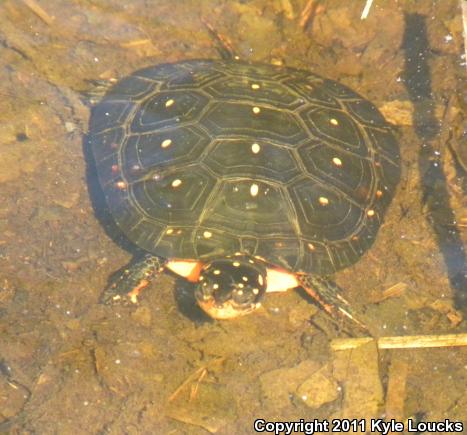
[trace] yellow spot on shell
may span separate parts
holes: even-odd
[[[259,107],[255,106],[252,110],[254,114],[259,114],[261,110]]]
[[[319,197],[319,203],[324,206],[327,206],[329,203],[329,199],[325,197]]]
[[[174,233],[174,229],[167,229],[166,232],[167,235],[173,234]]]
[[[180,179],[176,179],[171,183],[172,187],[176,187],[175,188],[180,186],[182,183],[182,181]]]
[[[257,90],[260,89],[260,85],[256,83],[253,83],[251,86],[251,87],[253,90]]]
[[[381,198],[383,196],[383,192],[381,190],[377,190],[376,192],[376,196],[377,198]]]
[[[127,186],[125,182],[123,181],[118,181],[116,184],[116,186],[117,188],[122,190],[126,189]]]
[[[253,143],[251,147],[252,152],[255,154],[259,153],[259,152],[261,148],[259,144],[257,143]]]
[[[307,243],[308,248],[312,251],[314,251],[316,249],[315,246],[311,243]]]
[[[375,211],[371,209],[367,211],[367,216],[372,217],[375,215]]]
[[[256,196],[258,195],[259,190],[259,186],[256,184],[252,184],[250,188],[250,192],[251,196],[255,197]]]
[[[175,103],[174,99],[170,99],[165,103],[165,107],[167,107],[167,108],[171,106]]]
[[[240,265],[240,263],[238,262],[233,262],[233,266],[235,267],[239,267]]]
[[[219,270],[214,270],[213,274],[214,272],[214,275],[220,275],[221,273],[221,271]]]
[[[332,160],[333,164],[338,167],[341,167],[342,165],[342,160],[340,158],[336,157],[335,156]]]
[[[339,123],[337,119],[333,118],[331,118],[330,121],[331,124],[335,126],[337,126]]]
[[[172,144],[172,140],[170,139],[166,139],[161,143],[161,147],[164,148],[166,148],[170,146]]]
[[[203,235],[205,238],[209,238],[212,237],[212,233],[209,231],[204,231]]]

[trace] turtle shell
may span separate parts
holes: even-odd
[[[92,111],[89,138],[101,184],[110,210],[117,224],[130,240],[146,251],[165,258],[210,260],[239,252],[263,258],[267,262],[294,272],[329,274],[355,263],[373,242],[400,177],[399,148],[391,129],[375,106],[347,87],[309,72],[288,68],[234,61],[194,60],[145,68],[118,82]]]

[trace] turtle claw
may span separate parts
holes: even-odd
[[[305,274],[303,275],[298,275],[298,280],[303,289],[334,319],[345,319],[350,320],[362,330],[369,333],[369,328],[354,312],[350,304],[341,294],[342,290],[338,285],[331,281],[324,278]]]
[[[165,260],[153,255],[147,254],[142,257],[135,258],[126,266],[115,274],[101,296],[101,303],[108,305],[118,305],[129,306],[138,304],[138,297],[142,289],[148,286],[157,276],[161,274],[164,268]]]

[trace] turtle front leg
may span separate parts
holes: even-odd
[[[368,327],[356,316],[348,301],[342,296],[342,289],[335,283],[325,278],[309,274],[297,275],[298,281],[304,290],[330,315],[334,318],[341,318],[343,317],[349,319],[361,328],[368,332]]]
[[[165,259],[149,254],[143,256],[135,257],[129,264],[115,274],[110,280],[109,284],[101,296],[101,302],[105,304],[118,304],[122,305],[135,304],[138,302],[138,296],[141,290],[146,287],[156,278],[161,274],[167,261]]]

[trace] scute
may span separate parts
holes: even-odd
[[[89,142],[95,158],[99,179],[113,217],[126,236],[142,249],[166,258],[207,260],[242,253],[263,258],[268,262],[292,271],[327,275],[354,263],[371,247],[400,177],[399,149],[391,129],[375,106],[345,86],[310,73],[289,68],[230,61],[193,60],[145,68],[118,82],[93,110],[90,123]]]
[[[232,135],[249,137],[253,140],[258,137],[273,141],[286,142],[291,145],[307,139],[306,133],[292,112],[274,108],[258,103],[258,105],[244,102],[213,102],[211,106],[205,113],[200,122],[203,126],[215,136],[232,137]]]

